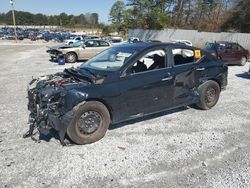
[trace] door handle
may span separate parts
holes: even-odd
[[[196,68],[197,71],[204,71],[206,69],[204,68]]]
[[[174,78],[171,76],[169,76],[164,78],[160,81],[165,81],[172,80]]]

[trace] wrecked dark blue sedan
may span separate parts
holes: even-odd
[[[30,129],[24,136],[32,136],[34,129],[43,130],[52,128],[58,131],[61,143],[64,144],[64,140],[66,135],[74,142],[78,144],[88,144],[100,140],[105,134],[110,124],[112,124],[175,108],[194,104],[201,109],[206,110],[210,109],[215,106],[219,98],[221,91],[226,88],[228,68],[224,65],[222,61],[197,48],[179,44],[165,43],[137,43],[118,46],[106,50],[88,61],[77,68],[65,69],[63,72],[52,75],[43,76],[32,80],[29,85],[28,93],[30,117],[29,119]]]

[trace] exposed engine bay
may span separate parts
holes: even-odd
[[[59,131],[60,142],[64,145],[64,139],[66,132],[67,126],[69,123],[72,116],[71,110],[74,105],[87,98],[87,94],[82,93],[77,91],[76,88],[81,88],[88,85],[92,84],[93,80],[88,76],[81,75],[76,76],[77,70],[73,68],[69,70],[66,68],[64,72],[32,79],[28,86],[28,110],[30,111],[29,120],[28,122],[30,127],[28,131],[24,134],[24,138],[29,137],[33,138],[33,133],[35,129],[46,134],[52,127],[58,131]]]

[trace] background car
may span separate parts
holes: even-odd
[[[188,46],[193,46],[192,42],[188,40],[172,40],[171,42],[180,44],[184,44]]]
[[[238,43],[221,41],[222,42],[208,43],[207,43],[204,49],[210,52],[211,52],[211,54],[221,59],[227,64],[235,64],[243,66],[245,65],[249,58],[249,51],[245,49],[240,45]]]
[[[80,36],[76,36],[75,38],[71,39],[69,39],[65,40],[65,43],[69,45],[73,44],[74,43],[79,41],[83,41],[84,39],[84,37]]]
[[[89,59],[93,57],[97,54],[106,49],[110,48],[112,46],[109,42],[102,40],[96,40],[92,39],[94,40],[80,41],[78,41],[70,45],[62,45],[51,47],[50,48],[47,52],[50,54],[52,60],[58,60],[60,56],[64,56],[67,63],[74,63],[79,60],[85,60]]]

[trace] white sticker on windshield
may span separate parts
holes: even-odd
[[[116,55],[118,56],[129,57],[131,56],[131,53],[129,53],[120,52]]]

